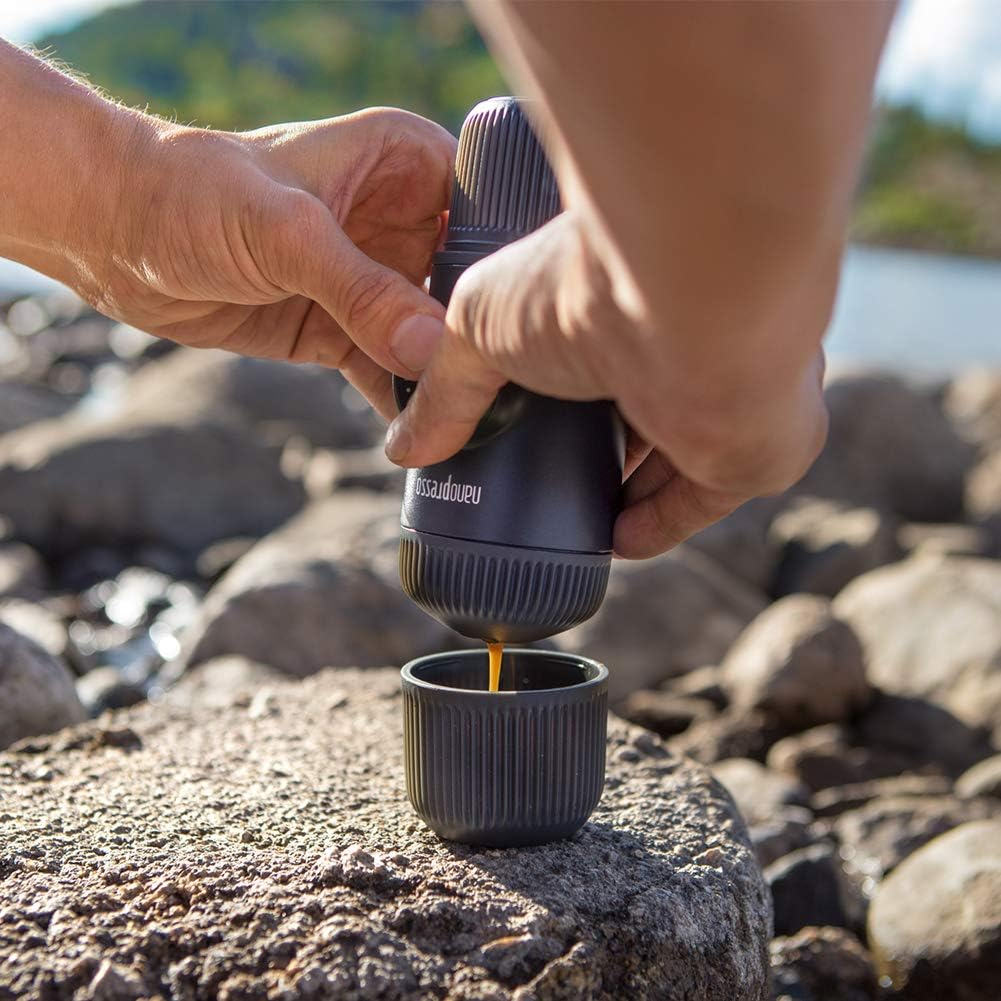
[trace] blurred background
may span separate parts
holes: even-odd
[[[1001,314],[1001,268],[988,261],[1001,257],[1001,13],[993,0],[912,0],[902,4],[882,68],[870,150],[859,193],[842,293],[827,345],[833,358],[877,362],[933,374],[1001,357],[995,318]],[[456,131],[467,108],[481,98],[508,90],[461,4],[409,0],[350,2],[299,0],[148,0],[134,3],[99,0],[0,0],[0,35],[48,50],[121,100],[184,121],[225,129],[246,129],[280,121],[326,117],[379,103],[417,111]],[[36,287],[29,276],[0,262],[0,285],[10,293]]]

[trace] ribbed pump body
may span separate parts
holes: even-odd
[[[611,402],[568,402],[544,397],[509,384],[502,391],[467,446],[452,458],[437,465],[408,471],[401,522],[400,576],[405,592],[430,614],[465,636],[507,643],[530,642],[565,630],[592,616],[603,600],[611,561],[613,523],[619,509],[625,436],[622,423]],[[514,98],[495,98],[472,109],[460,134],[447,240],[432,266],[431,293],[446,306],[460,274],[482,258],[545,224],[560,212],[559,192],[553,172],[524,112]],[[404,407],[414,384],[395,380],[397,403]]]

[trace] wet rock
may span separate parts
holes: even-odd
[[[281,530],[266,538],[240,560],[208,594],[197,621],[183,639],[184,653],[177,665],[193,665],[222,655],[236,654],[268,664],[288,674],[303,676],[327,666],[400,664],[425,653],[462,645],[457,635],[425,614],[401,591],[398,576],[399,499],[356,490],[314,504]]]
[[[1001,374],[997,370],[985,367],[977,367],[959,375],[949,385],[944,396],[943,404],[945,412],[963,436],[969,441],[982,448],[991,448],[1001,444]]]
[[[848,928],[860,927],[864,920],[864,902],[853,884],[843,873],[839,860],[833,848],[825,844],[817,844],[793,852],[768,866],[763,873],[773,895],[774,927],[776,935],[791,935],[808,925],[825,925]]]
[[[769,715],[761,711],[727,710],[713,719],[697,722],[683,733],[669,741],[669,746],[678,753],[692,758],[704,764],[710,764],[729,758],[749,758],[763,762],[771,746],[787,732]]]
[[[34,599],[40,597],[44,591],[48,582],[48,574],[42,559],[34,549],[21,543],[7,542],[0,544],[0,599],[11,597]]]
[[[76,401],[71,397],[36,384],[6,379],[1,379],[0,384],[0,436],[34,423],[59,417],[68,412],[74,405]]]
[[[805,927],[792,936],[775,938],[770,947],[775,1001],[876,1001],[878,996],[876,971],[871,957],[855,936],[842,928],[820,927]]]
[[[609,696],[614,702],[639,689],[655,687],[661,680],[719,661],[742,629],[766,604],[763,595],[729,574],[701,553],[683,546],[669,553],[647,561],[615,561],[603,606],[592,619],[554,639],[561,648],[573,651],[587,650],[589,655],[607,664],[610,670]]]
[[[808,593],[834,597],[851,579],[899,558],[900,554],[893,520],[872,508],[853,508],[846,505],[814,498],[801,498],[775,518],[770,529],[770,540],[778,555],[778,564],[770,590],[778,597],[795,593]]]
[[[703,770],[670,754],[653,736],[612,719],[607,790],[591,822],[571,841],[525,850],[482,850],[440,842],[414,816],[405,797],[397,671],[343,669],[298,682],[274,682],[272,712],[253,718],[244,707],[182,710],[162,704],[125,710],[115,718],[139,739],[127,749],[85,742],[98,724],[80,727],[73,746],[56,749],[42,741],[28,753],[0,755],[0,800],[19,820],[5,835],[0,900],[0,937],[19,962],[0,967],[0,988],[17,997],[37,996],[48,983],[53,996],[68,997],[86,989],[107,959],[146,993],[203,999],[316,997],[501,999],[766,1001],[768,990],[769,900],[733,804]],[[45,783],[24,781],[26,770],[57,766],[60,773]]]
[[[183,552],[196,553],[214,540],[239,534],[262,535],[296,512],[304,500],[304,488],[281,473],[278,453],[239,427],[202,418],[195,412],[183,410],[183,394],[171,410],[156,411],[151,401],[112,418],[91,417],[75,412],[59,419],[36,424],[0,438],[0,507],[17,536],[50,556],[101,545],[122,548],[152,542]]]
[[[843,501],[855,507],[873,507],[911,521],[951,522],[961,520],[964,502],[964,481],[975,451],[957,433],[930,392],[911,386],[896,377],[879,374],[842,375],[830,379],[824,391],[830,415],[829,441],[819,459],[796,488],[796,493]]]
[[[987,796],[997,799],[1001,799],[1001,755],[996,755],[980,762],[972,767],[957,780],[955,787],[956,794],[964,798],[971,798],[981,796]]]
[[[817,817],[833,817],[865,805],[875,799],[903,796],[943,796],[952,792],[952,782],[942,775],[899,775],[860,783],[823,789],[813,796],[810,806]]]
[[[951,997],[967,1001],[993,1001],[1001,979],[1001,821],[993,820],[966,824],[932,841],[903,862],[878,888],[869,912],[868,938],[880,973],[890,978],[895,988],[910,1001],[942,1001]]]
[[[187,414],[193,411],[255,429],[256,434],[282,444],[291,436],[300,436],[312,445],[336,449],[373,447],[381,438],[385,428],[364,400],[336,370],[316,365],[302,365],[244,357],[227,352],[183,348],[154,363],[148,364],[129,381],[127,409],[173,410],[180,403]]]
[[[962,800],[952,796],[897,796],[873,801],[865,806],[842,814],[834,823],[834,832],[842,847],[842,855],[858,871],[878,881],[920,847],[943,833],[968,822],[1001,816],[1001,802],[989,799]]]
[[[847,719],[863,708],[870,698],[862,649],[851,628],[832,614],[830,601],[819,596],[795,595],[781,599],[761,613],[738,638],[722,663],[722,668],[734,705],[765,710],[794,730]]]
[[[757,761],[741,758],[731,758],[717,762],[710,768],[713,774],[729,791],[748,824],[753,825],[770,821],[780,816],[785,808],[791,806],[803,807],[809,803],[809,791],[801,784],[782,774],[770,771]]]
[[[970,558],[918,556],[871,572],[853,581],[834,601],[834,614],[851,624],[865,646],[870,680],[888,693],[921,697],[940,704],[968,725],[993,727],[996,739],[1001,738],[1001,562]]]
[[[627,720],[652,731],[665,738],[671,737],[683,732],[695,722],[713,718],[716,714],[716,707],[706,699],[673,695],[669,692],[653,690],[642,690],[631,694],[615,708],[617,714]]]
[[[76,694],[71,674],[65,666],[36,643],[0,622],[0,748],[6,747],[22,738],[51,732],[85,719],[85,712]]]
[[[111,667],[94,669],[76,681],[76,691],[89,716],[96,716],[107,710],[114,710],[129,707],[142,701],[146,696],[140,687],[124,679],[118,671]]]

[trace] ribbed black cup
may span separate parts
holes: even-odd
[[[488,662],[485,650],[439,653],[410,662],[402,670],[406,779],[409,798],[418,815],[442,838],[487,847],[512,847],[540,844],[568,837],[583,826],[600,799],[604,783],[607,712],[607,669],[595,661],[569,654],[539,650],[505,649],[499,693],[488,692]]]

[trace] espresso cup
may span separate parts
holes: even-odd
[[[415,811],[436,834],[445,839],[487,847],[511,847],[541,844],[571,836],[583,826],[600,799],[604,785],[607,714],[607,669],[601,663],[571,654],[531,649],[509,649],[504,652],[499,693],[488,692],[488,658],[485,650],[449,652],[422,657],[407,664],[402,671],[406,779],[408,794]]]

